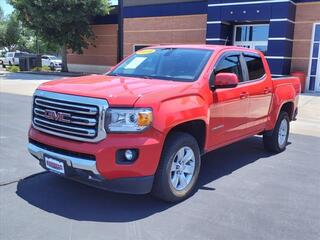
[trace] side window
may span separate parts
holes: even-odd
[[[228,56],[219,61],[219,62],[216,66],[215,70],[215,74],[222,73],[220,72],[227,73],[233,73],[237,75],[239,79],[240,82],[243,82],[242,68],[241,67],[240,56],[236,55],[230,55],[232,56]]]
[[[261,57],[257,55],[258,56],[248,55],[244,55],[244,58],[246,62],[248,70],[249,80],[249,81],[254,80],[260,79],[261,78],[265,75],[265,71],[263,63]]]

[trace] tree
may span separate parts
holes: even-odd
[[[2,21],[4,17],[4,12],[2,8],[1,7],[0,5],[0,21]]]
[[[32,53],[43,54],[51,54],[56,55],[60,54],[60,48],[58,44],[56,44],[50,43],[40,37],[36,36],[35,30],[31,30],[25,27],[22,27],[20,32],[20,36],[18,41],[17,44],[17,48],[18,50]]]
[[[95,37],[90,27],[90,21],[93,16],[108,14],[111,9],[109,0],[56,0],[52,1],[44,0],[36,0],[32,1],[28,0],[9,0],[16,10],[19,18],[27,27],[35,31],[38,36],[52,44],[59,44],[62,50],[61,50],[63,65],[63,71],[68,71],[67,66],[67,50],[81,54],[83,53],[83,48],[88,48],[89,44],[93,44]]]
[[[13,13],[8,16],[2,18],[2,20],[0,15],[0,49],[4,49],[7,51],[13,51],[18,50],[26,52],[34,53],[47,54],[52,54],[56,55],[60,54],[60,48],[58,44],[50,43],[40,37],[37,37],[34,31],[22,26],[21,22],[19,22],[14,11]]]
[[[9,52],[15,50],[20,36],[20,33],[21,27],[16,15],[15,14],[11,14],[8,18],[3,18],[0,23],[0,47],[6,48]]]

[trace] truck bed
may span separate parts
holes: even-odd
[[[296,94],[299,94],[301,92],[301,88],[300,79],[298,77],[290,76],[282,76],[280,77],[272,77],[273,83],[275,88],[281,87],[284,86],[292,85],[295,90]]]

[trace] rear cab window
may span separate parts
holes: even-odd
[[[244,59],[246,63],[248,71],[248,81],[252,81],[261,79],[266,74],[263,62],[261,58],[258,54],[248,53],[244,53]]]

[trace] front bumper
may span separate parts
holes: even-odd
[[[28,149],[31,154],[32,155],[36,158],[41,161],[44,161],[44,155],[46,155],[59,159],[63,161],[67,164],[67,166],[71,168],[75,168],[83,170],[92,172],[94,174],[99,175],[99,174],[96,168],[96,161],[88,159],[75,157],[62,154],[51,151],[31,143],[28,144]]]
[[[108,180],[101,176],[98,171],[96,167],[96,161],[92,159],[81,158],[63,154],[52,151],[45,148],[29,142],[28,147],[29,152],[36,158],[39,160],[40,165],[44,168],[48,170],[45,165],[44,160],[44,156],[49,156],[60,160],[64,162],[66,170],[66,174],[64,177],[80,182],[84,184],[110,191],[122,193],[137,194],[145,194],[150,192],[152,188],[154,176],[135,177],[123,178]]]
[[[145,132],[137,134],[109,134],[106,138],[99,142],[93,143],[76,141],[59,137],[44,133],[31,127],[29,131],[29,143],[28,147],[31,154],[36,157],[44,168],[44,155],[63,161],[68,173],[66,177],[94,186],[117,192],[134,193],[140,194],[150,192],[153,182],[153,177],[157,169],[160,159],[165,135],[152,128]],[[136,161],[131,164],[118,164],[116,158],[118,149],[139,149],[139,155]]]

